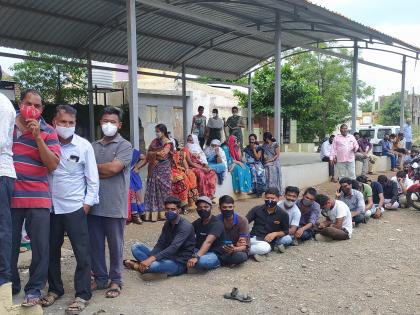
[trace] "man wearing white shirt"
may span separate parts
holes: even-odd
[[[333,199],[325,195],[319,194],[321,195],[317,195],[316,200],[319,204],[322,210],[322,213],[327,219],[319,224],[318,229],[319,234],[316,234],[315,239],[319,241],[342,240],[346,240],[351,238],[353,226],[352,225],[352,218],[350,210],[348,206],[342,201]]]
[[[16,178],[16,174],[13,162],[13,155],[12,151],[13,139],[13,132],[16,114],[16,112],[10,100],[4,95],[0,93],[0,172],[0,286],[11,281],[11,273],[10,264],[12,248],[12,224],[10,206],[14,182]]]
[[[410,179],[405,171],[398,171],[395,176],[390,179],[398,184],[398,202],[401,208],[406,208],[407,206],[407,200],[406,196],[407,190],[410,186],[414,184],[413,180]]]
[[[78,307],[84,308],[91,297],[90,275],[91,271],[91,263],[87,216],[91,206],[98,203],[99,179],[96,161],[92,145],[86,140],[75,134],[76,119],[77,111],[69,105],[59,105],[56,110],[56,114],[53,120],[53,125],[57,132],[60,143],[62,155],[58,168],[52,174],[50,181],[53,209],[50,224],[50,252],[48,276],[49,289],[47,294],[42,300],[43,306],[50,306],[60,297],[64,294],[60,265],[61,249],[66,231],[72,246],[77,263],[76,271],[74,279],[75,291],[75,300],[68,306],[68,311],[72,311]]]
[[[335,135],[331,135],[328,140],[324,141],[321,146],[320,153],[320,157],[323,162],[328,162],[329,168],[329,176],[332,182],[337,182],[337,181],[334,176],[334,164],[330,163],[330,158],[331,148]]]
[[[299,226],[301,216],[301,212],[296,204],[296,200],[298,199],[299,195],[299,188],[294,186],[287,186],[285,190],[285,194],[284,195],[285,199],[279,201],[277,205],[283,210],[288,213],[289,217],[289,234],[284,236],[279,239],[280,243],[285,246],[296,245],[298,241],[294,242],[294,236]]]

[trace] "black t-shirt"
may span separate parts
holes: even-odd
[[[251,231],[251,237],[256,236],[258,240],[263,240],[266,235],[273,232],[278,232],[283,231],[287,235],[289,232],[289,214],[277,206],[274,212],[270,214],[266,209],[266,205],[256,206],[257,207],[252,208],[246,216],[249,222],[249,223],[254,222],[253,227]]]
[[[209,250],[209,252],[213,252],[218,255],[224,254],[222,248],[224,244],[224,225],[222,221],[213,216],[212,215],[209,221],[206,225],[203,226],[202,219],[198,219],[193,222],[196,238],[196,248],[200,249],[209,234],[215,236],[216,238]]]

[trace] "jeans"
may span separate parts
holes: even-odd
[[[90,244],[92,270],[95,277],[96,284],[101,287],[107,285],[109,280],[117,285],[122,286],[123,257],[124,241],[124,228],[127,221],[123,218],[114,218],[91,215],[87,215]],[[105,238],[107,241],[110,261],[108,274],[105,254]]]
[[[158,261],[154,261],[146,272],[151,273],[165,273],[171,276],[177,276],[182,274],[186,272],[186,265],[176,261],[172,260],[165,259]],[[132,245],[131,249],[132,253],[136,260],[143,261],[150,257],[151,251],[148,247],[141,243],[137,243]]]
[[[306,241],[312,239],[314,237],[314,233],[313,229],[308,229],[306,230],[305,230],[299,239],[299,240],[303,242],[304,241]],[[292,239],[295,239],[295,236],[293,236]]]
[[[13,293],[16,294],[21,290],[20,276],[17,268],[21,241],[22,227],[24,220],[28,235],[31,241],[32,255],[31,264],[29,270],[29,280],[25,287],[25,294],[40,297],[41,291],[45,286],[48,276],[49,253],[50,225],[50,210],[46,208],[14,208],[11,210],[12,222],[12,255],[11,259],[12,279],[12,285]]]
[[[195,266],[195,268],[205,270],[210,270],[218,268],[221,265],[218,257],[215,253],[211,252],[207,252],[207,253],[200,257],[200,258]],[[196,249],[193,251],[196,253],[200,250]]]
[[[79,297],[85,300],[90,300],[91,296],[91,286],[90,282],[91,272],[91,264],[90,247],[87,220],[87,216],[82,208],[74,212],[63,214],[51,214],[50,223],[50,251],[48,275],[49,291],[54,293],[60,296],[64,294],[64,289],[61,274],[61,249],[64,239],[64,232],[66,231],[72,246],[74,254],[77,264],[74,277],[75,297]]]
[[[386,156],[390,158],[391,162],[391,169],[392,169],[396,168],[397,164],[397,157],[393,154],[388,152],[383,154],[385,155],[383,156]]]
[[[361,213],[357,215],[353,217],[352,216],[352,221],[357,225],[361,223],[364,223],[365,221],[365,215]]]
[[[290,246],[292,244],[293,240],[292,236],[288,235],[286,235],[284,236],[276,239],[275,244],[278,245]]]
[[[12,223],[10,207],[10,203],[14,185],[14,179],[9,177],[4,176],[0,176],[0,286],[6,283],[11,281],[11,271],[10,264],[11,260],[12,244]]]
[[[248,259],[248,254],[245,252],[236,252],[232,253],[225,253],[223,254],[219,257],[222,265],[232,266],[233,265],[238,265],[244,262]]]
[[[407,142],[405,143],[405,147],[407,150],[411,150],[412,146],[412,142]]]

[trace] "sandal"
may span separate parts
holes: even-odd
[[[56,293],[52,292],[48,292],[45,296],[41,298],[40,303],[42,307],[47,307],[53,305],[55,302],[59,297]]]
[[[116,286],[118,287],[111,288],[106,291],[105,296],[107,298],[115,298],[119,296],[121,292],[121,288],[120,286]],[[112,287],[112,284],[111,285]]]
[[[123,265],[128,269],[132,270],[139,271],[139,266],[140,266],[139,262],[134,260],[126,259],[127,260],[123,260]]]
[[[230,293],[225,293],[224,296],[225,299],[230,299],[237,300],[241,302],[250,302],[252,301],[252,297],[246,294],[243,294],[239,292],[238,288],[236,288],[234,287]]]
[[[89,302],[79,297],[76,297],[73,301],[67,308],[65,311],[65,314],[68,315],[77,315],[81,313],[87,306],[89,303]]]
[[[25,296],[24,301],[21,305],[23,307],[32,307],[37,305],[41,303],[41,300],[39,296],[29,294]]]

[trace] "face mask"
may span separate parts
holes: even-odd
[[[117,131],[118,127],[115,125],[109,122],[107,122],[101,126],[103,132],[105,136],[111,137],[115,135]]]
[[[201,219],[206,219],[210,217],[211,213],[210,211],[202,210],[197,210],[197,213]]]
[[[217,115],[217,113],[213,113],[212,116],[213,118],[217,118],[218,113]]]
[[[313,203],[313,201],[305,199],[302,199],[302,204],[307,207],[311,206]]]
[[[169,221],[175,220],[178,216],[179,215],[175,212],[171,211],[166,211],[165,214],[166,219]]]
[[[265,205],[270,208],[272,208],[276,206],[277,204],[278,203],[274,200],[265,200]]]
[[[37,120],[40,118],[41,114],[39,110],[33,106],[31,106],[23,105],[20,109],[20,113],[25,120],[33,119]]]
[[[75,132],[75,127],[65,127],[57,125],[56,128],[55,128],[58,135],[60,137],[64,139],[67,139],[73,136]]]
[[[223,218],[229,218],[233,216],[234,212],[234,210],[223,210],[221,211]]]
[[[294,201],[284,200],[284,204],[287,208],[291,208],[295,203]]]
[[[162,137],[162,133],[160,132],[156,132],[156,138],[160,138],[159,139]]]
[[[238,113],[233,113],[233,116],[238,116]]]

